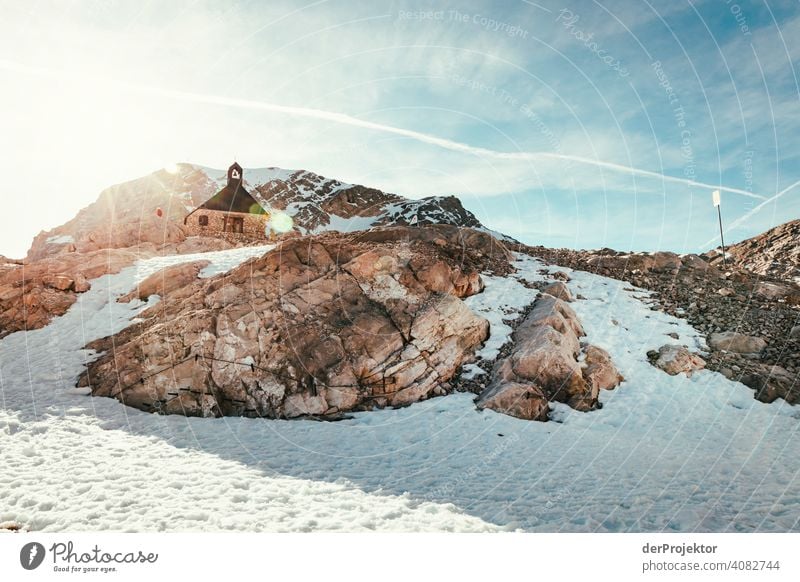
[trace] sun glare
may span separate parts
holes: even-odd
[[[293,221],[292,217],[285,213],[281,212],[277,212],[271,216],[269,223],[270,227],[275,231],[279,233],[285,233],[290,231],[293,227]]]

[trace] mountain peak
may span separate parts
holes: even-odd
[[[188,163],[179,163],[146,176],[105,189],[94,203],[83,209],[70,221],[59,227],[39,234],[34,240],[28,255],[29,261],[73,251],[85,252],[103,248],[127,248],[144,244],[156,247],[183,241],[190,235],[182,223],[186,215],[216,194],[228,181],[227,171]],[[268,211],[280,211],[292,217],[295,235],[314,234],[327,231],[349,232],[381,226],[422,224],[444,224],[488,230],[467,210],[456,196],[433,196],[415,200],[361,185],[351,184],[322,176],[311,171],[267,167],[253,169],[243,168],[242,182],[254,199]]]

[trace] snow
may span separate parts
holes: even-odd
[[[256,187],[274,180],[283,181],[288,181],[293,175],[297,173],[297,170],[285,169],[274,167],[266,167],[268,168],[244,169],[244,178],[246,183],[252,187]]]
[[[484,226],[480,226],[475,229],[486,233],[501,241],[506,242],[514,244],[519,242],[514,239],[500,232],[488,228]]]
[[[300,171],[294,176],[292,185],[295,191],[299,194],[301,198],[319,203],[326,199],[330,198],[334,193],[354,187],[353,185],[331,179],[306,171]],[[303,182],[309,182],[312,187],[308,187]]]
[[[338,231],[344,233],[370,229],[380,217],[378,216],[355,216],[348,218],[344,218],[334,214],[329,214],[328,217],[330,222],[325,225],[321,225],[313,231],[316,233],[327,231]]]
[[[673,378],[647,364],[646,351],[676,341],[664,334],[675,331],[692,348],[702,347],[702,339],[687,323],[650,309],[647,293],[614,280],[558,267],[571,275],[570,289],[588,298],[571,304],[582,320],[590,342],[608,349],[626,380],[615,390],[601,394],[604,409],[584,414],[558,405],[552,413],[557,422],[535,423],[475,409],[471,394],[454,394],[399,409],[358,413],[349,419],[331,423],[234,418],[206,419],[154,415],[127,408],[112,399],[87,397],[73,387],[91,353],[80,348],[88,341],[124,329],[146,304],[118,304],[113,299],[131,289],[139,279],[167,264],[206,258],[213,262],[204,274],[222,273],[261,250],[244,248],[201,255],[151,259],[118,274],[98,278],[67,313],[42,330],[8,335],[0,344],[0,522],[15,520],[37,530],[197,530],[300,531],[317,530],[580,531],[797,531],[800,500],[796,446],[800,413],[780,400],[768,406],[753,399],[751,390],[708,370]],[[486,277],[486,292],[469,303],[490,319],[494,336],[481,352],[487,359],[510,332],[501,321],[522,309],[536,294],[514,280]],[[535,282],[544,266],[531,258],[519,258],[517,278]]]
[[[535,289],[531,289],[522,284],[517,278],[511,277],[507,278],[484,274],[483,278],[486,288],[483,292],[466,299],[465,303],[476,313],[487,319],[490,324],[490,337],[476,353],[476,360],[493,361],[498,355],[501,347],[509,340],[513,330],[504,320],[515,320],[526,306],[533,302],[538,293]],[[462,377],[469,379],[486,373],[475,363],[464,365]]]
[[[70,235],[55,235],[46,239],[46,243],[51,244],[65,244],[74,243],[74,238]]]

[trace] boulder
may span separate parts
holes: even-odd
[[[83,274],[79,273],[74,278],[73,290],[77,293],[83,293],[91,289],[91,285]]]
[[[800,383],[796,375],[791,373],[781,366],[774,365],[754,364],[741,378],[742,383],[755,390],[755,397],[762,402],[769,403],[781,398],[790,404],[800,403]]]
[[[784,299],[791,295],[794,291],[794,289],[788,285],[762,281],[758,283],[755,289],[756,294],[764,298],[773,300],[776,299]]]
[[[476,402],[477,407],[482,410],[487,409],[518,418],[527,420],[546,421],[549,413],[549,405],[548,398],[541,389],[532,384],[524,384],[516,382],[495,384],[482,392]]]
[[[611,390],[618,386],[624,379],[613,364],[610,354],[605,350],[596,346],[589,345],[585,351],[584,367],[582,373],[584,378],[591,387],[592,393],[596,396],[600,390]]]
[[[566,402],[575,395],[583,395],[586,388],[577,359],[570,332],[562,333],[545,325],[534,329],[526,337],[517,339],[511,360],[511,369],[517,377],[525,379],[543,388],[552,399],[562,402]]]
[[[348,411],[405,405],[452,391],[451,381],[462,365],[469,362],[489,334],[489,322],[472,312],[460,297],[482,288],[480,272],[511,272],[510,264],[475,247],[462,247],[464,230],[421,226],[380,229],[377,233],[330,233],[282,241],[273,251],[217,277],[196,279],[198,264],[184,272],[164,271],[134,291],[144,297],[151,292],[163,293],[162,300],[140,314],[143,321],[113,336],[91,343],[91,348],[104,353],[80,380],[94,395],[112,397],[145,411],[200,416],[236,415],[273,418],[334,417]],[[177,278],[181,284],[163,285]]]
[[[712,333],[708,339],[709,346],[713,349],[745,354],[755,353],[759,353],[768,345],[764,339],[735,332],[725,331],[726,332]]]
[[[513,344],[508,356],[496,362],[491,374],[491,381],[476,401],[480,408],[490,408],[513,416],[535,420],[546,420],[548,402],[555,401],[565,403],[576,410],[589,411],[597,406],[599,390],[615,388],[623,379],[614,366],[608,353],[595,346],[587,347],[584,362],[579,362],[581,347],[579,339],[585,333],[575,313],[563,300],[543,292],[535,301],[533,308],[518,326],[512,337]]]
[[[675,375],[683,373],[690,377],[694,371],[705,368],[705,361],[699,356],[691,352],[684,346],[672,345],[663,345],[657,352],[649,352],[648,354],[651,364],[671,375]]]
[[[522,335],[528,333],[528,328],[546,325],[552,327],[563,334],[568,335],[576,353],[579,348],[578,338],[584,336],[585,332],[574,310],[563,301],[548,294],[542,294],[537,299],[532,310],[519,326]],[[573,333],[566,334],[568,330]]]
[[[682,266],[686,268],[706,271],[709,267],[709,263],[704,260],[696,254],[688,254],[681,257]]]
[[[45,286],[62,291],[66,291],[71,290],[74,284],[74,280],[68,276],[63,274],[48,274],[43,277],[42,281]]]
[[[542,289],[542,292],[567,302],[572,302],[574,300],[570,291],[566,284],[562,281],[555,281]]]
[[[674,253],[668,252],[657,252],[652,254],[653,263],[652,270],[657,271],[672,271],[680,269],[682,265],[682,261],[680,257]]]

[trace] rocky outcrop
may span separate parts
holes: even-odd
[[[451,379],[488,335],[488,322],[468,309],[460,299],[481,290],[480,272],[509,273],[509,252],[492,237],[479,231],[442,226],[416,228],[397,227],[350,235],[330,234],[284,241],[274,250],[221,276],[196,281],[167,293],[164,300],[140,314],[144,321],[88,347],[107,352],[88,368],[80,384],[90,386],[94,395],[111,397],[143,410],[200,416],[236,415],[291,418],[306,416],[334,417],[346,411],[405,405],[452,390]]]
[[[0,273],[0,337],[16,331],[38,329],[48,324],[53,316],[62,315],[75,302],[78,293],[87,292],[91,287],[89,280],[108,273],[114,273],[131,264],[141,256],[129,251],[116,249],[90,252],[85,254],[70,253],[32,263],[21,264]]]
[[[182,243],[187,237],[182,222],[187,210],[204,201],[216,192],[216,182],[203,173],[188,165],[182,165],[180,173],[172,174],[162,170],[141,178],[110,187],[101,192],[97,200],[82,210],[70,221],[55,229],[41,233],[35,237],[27,256],[29,262],[70,253],[85,253],[107,248],[145,248],[155,251],[159,246]],[[160,208],[161,216],[156,213]]]
[[[491,382],[475,401],[479,409],[487,408],[523,419],[545,421],[552,401],[565,403],[577,410],[588,411],[597,407],[599,390],[615,388],[623,379],[614,366],[608,352],[592,345],[586,348],[584,361],[580,363],[581,347],[579,338],[586,335],[576,314],[562,299],[543,293],[535,301],[533,308],[513,333],[510,356],[497,361],[491,375]]]
[[[759,337],[750,336],[737,332],[725,331],[711,334],[708,339],[709,346],[714,349],[743,354],[756,354],[761,352],[767,345],[766,341]]]
[[[3,256],[5,255],[0,255],[0,272],[5,269],[10,269],[15,267],[21,265],[23,261],[17,259],[13,259]]]
[[[651,364],[667,373],[671,375],[684,374],[689,378],[692,373],[705,367],[705,362],[700,356],[689,351],[685,346],[669,345],[664,345],[656,351],[648,352],[648,357]]]
[[[81,272],[83,263],[92,261],[102,249],[127,249],[140,257],[205,252],[232,248],[232,244],[220,238],[189,236],[182,222],[187,213],[214,195],[226,180],[225,172],[186,164],[179,164],[169,170],[163,169],[144,177],[106,188],[96,200],[63,225],[36,236],[28,252],[23,271],[21,262],[0,256],[0,337],[13,331],[37,328],[47,324],[52,316],[61,314],[75,301],[75,293],[87,292],[91,276]],[[454,197],[431,197],[420,200],[408,200],[400,196],[324,178],[310,172],[267,168],[249,172],[247,185],[264,205],[291,213],[297,228],[287,238],[306,232],[336,229],[353,230],[385,225],[448,223],[456,226],[482,228],[480,222]],[[111,263],[106,271],[93,270],[99,274],[115,271],[118,252],[110,251]],[[480,280],[476,275],[472,281],[459,280],[453,285],[467,285],[472,293]],[[347,222],[358,217],[370,220]],[[26,282],[18,282],[19,273]],[[464,289],[452,289],[457,294]]]
[[[800,281],[800,220],[794,220],[771,229],[757,236],[733,245],[727,248],[731,263],[737,267],[759,275],[766,276],[786,281]],[[721,262],[721,256],[715,258],[715,262]]]

